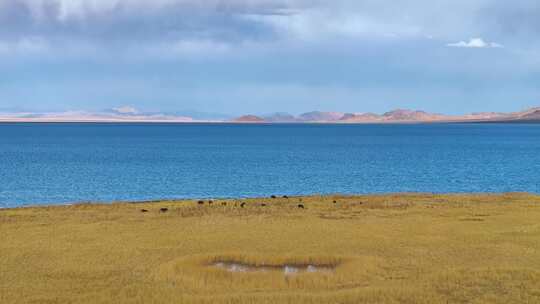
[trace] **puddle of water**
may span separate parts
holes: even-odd
[[[312,273],[323,272],[325,273],[332,272],[336,267],[328,266],[304,265],[294,265],[272,266],[256,266],[239,263],[227,262],[217,262],[212,265],[230,272],[260,272],[279,271],[284,273],[284,275],[293,275],[301,273]]]

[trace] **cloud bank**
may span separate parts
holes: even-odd
[[[485,41],[481,38],[471,38],[468,42],[464,41],[457,42],[455,43],[450,43],[446,45],[450,47],[471,48],[503,48],[504,46],[498,43],[492,42],[487,42]]]
[[[397,107],[411,107],[438,112],[510,110],[505,103],[514,102],[511,108],[534,106],[540,99],[538,84],[540,80],[540,4],[537,0],[502,1],[498,0],[413,0],[393,1],[371,0],[5,0],[0,1],[0,107],[96,109],[109,108],[122,104],[131,104],[144,110],[162,110],[188,109],[234,113],[280,110],[296,112],[313,110],[374,111]]]
[[[514,4],[503,5],[500,1],[477,0],[463,1],[430,1],[412,0],[396,2],[367,0],[357,1],[338,0],[334,1],[302,0],[161,0],[146,1],[139,0],[0,0],[0,49],[25,52],[30,41],[32,45],[40,40],[40,48],[46,50],[46,46],[89,48],[108,50],[138,47],[158,47],[173,50],[221,47],[290,41],[323,41],[345,39],[431,38],[443,41],[460,40],[473,34],[484,34],[503,39],[509,33],[520,33],[524,35],[538,35],[538,19],[540,10],[536,1],[518,1]],[[450,46],[471,47],[498,47],[497,43],[486,43],[480,38],[456,43],[446,43]]]

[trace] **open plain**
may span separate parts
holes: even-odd
[[[194,200],[139,203],[85,204],[59,206],[0,209],[0,303],[371,303],[540,303],[540,196],[516,193],[495,195],[451,195],[405,194],[362,196],[339,196],[282,197],[236,200]]]

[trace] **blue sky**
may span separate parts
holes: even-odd
[[[513,111],[540,105],[540,2],[533,0],[413,0],[405,1],[357,0],[312,1],[300,0],[152,0],[0,0],[0,110],[33,110],[37,111],[96,110],[127,105],[146,111],[176,111],[191,110],[232,114],[254,113],[261,114],[279,111],[298,113],[313,110],[357,112],[382,112],[396,108],[410,108],[455,114],[479,111]]]

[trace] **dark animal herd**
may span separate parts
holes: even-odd
[[[160,213],[165,213],[169,211],[168,208],[160,208]],[[301,209],[305,209],[305,207],[303,203],[297,204],[297,208]],[[197,203],[199,205],[204,205],[206,201],[202,200],[198,200]],[[246,207],[246,203],[242,202],[240,205],[241,209],[242,208]],[[149,210],[145,209],[143,209],[139,210],[143,213],[145,213],[149,212]],[[262,207],[266,207],[268,205],[265,203],[258,204]],[[208,204],[211,205],[215,202],[212,200],[208,200]],[[227,202],[222,202],[221,205],[223,206],[227,206]],[[273,195],[269,198],[275,199],[278,197],[275,195]],[[286,195],[281,196],[284,198],[288,199],[290,198]],[[333,200],[333,203],[335,204],[338,202],[335,200]],[[302,198],[299,198],[299,202],[302,202]],[[236,202],[234,205],[237,206]]]

